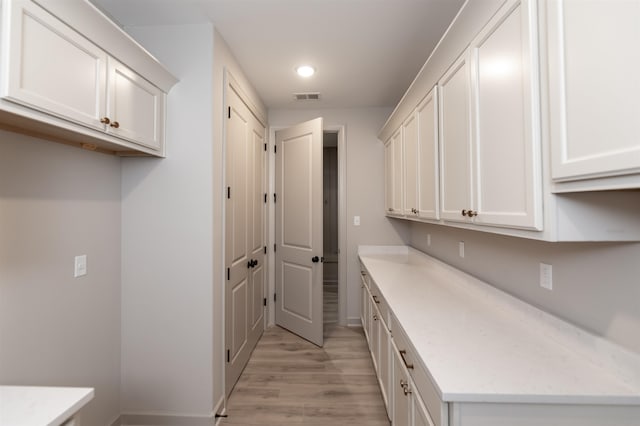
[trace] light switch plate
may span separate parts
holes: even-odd
[[[87,255],[82,255],[78,256],[75,256],[74,269],[74,277],[79,277],[83,276],[87,274]]]
[[[354,216],[353,221],[354,226],[360,226],[360,216]]]

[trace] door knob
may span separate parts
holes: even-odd
[[[318,256],[313,256],[315,257],[311,257],[313,258],[311,259],[313,263],[318,263],[320,259],[319,258]]]

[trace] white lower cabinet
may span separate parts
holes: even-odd
[[[393,397],[392,422],[393,426],[435,426],[423,401],[416,387],[397,347],[393,345],[393,357],[392,357],[394,377],[393,384]]]

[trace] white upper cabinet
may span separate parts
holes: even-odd
[[[385,172],[385,212],[389,214],[393,213],[393,148],[392,137],[384,144]]]
[[[89,148],[122,155],[133,154],[164,155],[164,128],[166,93],[176,81],[156,60],[85,0],[69,2],[18,0],[5,0],[2,4],[2,19],[0,69],[0,122],[15,130]],[[134,63],[138,70],[117,59],[119,55]]]
[[[405,121],[402,126],[403,151],[404,165],[404,187],[403,214],[407,216],[416,216],[418,212],[418,166],[419,162],[418,151],[418,124],[416,118],[416,114],[412,113]]]
[[[470,50],[472,100],[472,116],[473,199],[471,216],[476,224],[542,229],[542,191],[540,159],[541,154],[538,85],[538,55],[534,3],[526,1],[514,0],[506,3],[471,43]]]
[[[392,196],[391,213],[397,215],[402,215],[403,211],[403,199],[404,195],[403,170],[404,164],[403,155],[402,127],[395,132],[390,141],[393,154],[392,159]]]
[[[440,80],[441,198],[441,215],[444,220],[505,227],[542,229],[542,193],[541,189],[539,111],[536,95],[538,91],[537,74],[532,72],[532,63],[537,56],[534,15],[530,3],[513,0],[505,4],[471,43],[470,47],[451,67]]]
[[[417,107],[416,112],[418,127],[418,159],[419,163],[417,172],[418,176],[418,216],[423,219],[439,219],[439,164],[438,133],[438,112],[437,87],[434,87]]]
[[[109,57],[108,104],[109,131],[116,136],[144,145],[155,150],[161,150],[164,138],[164,93],[127,67],[114,59]]]
[[[99,48],[85,38],[37,5],[27,1],[11,3],[7,2],[5,7],[9,7],[11,35],[7,52],[8,60],[3,61],[3,79],[2,96],[12,101],[91,127],[103,130],[104,126],[100,121],[105,115],[106,97],[106,69],[107,55]]]
[[[548,57],[550,136],[552,160],[552,178],[556,181],[568,181],[637,174],[634,179],[610,179],[599,183],[592,189],[614,189],[640,186],[640,95],[640,0],[550,0],[545,2]],[[588,181],[582,189],[590,189]]]
[[[468,54],[465,52],[450,68],[444,75],[439,82],[440,130],[441,165],[440,169],[441,217],[446,220],[455,221],[467,221],[467,213],[471,208],[472,203],[471,162],[471,129],[470,106],[470,82]]]

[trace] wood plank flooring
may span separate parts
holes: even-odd
[[[278,327],[267,329],[263,335],[229,399],[227,406],[228,417],[222,421],[220,425],[268,426],[272,425],[357,426],[390,426],[362,329],[325,325],[325,346],[320,348]]]

